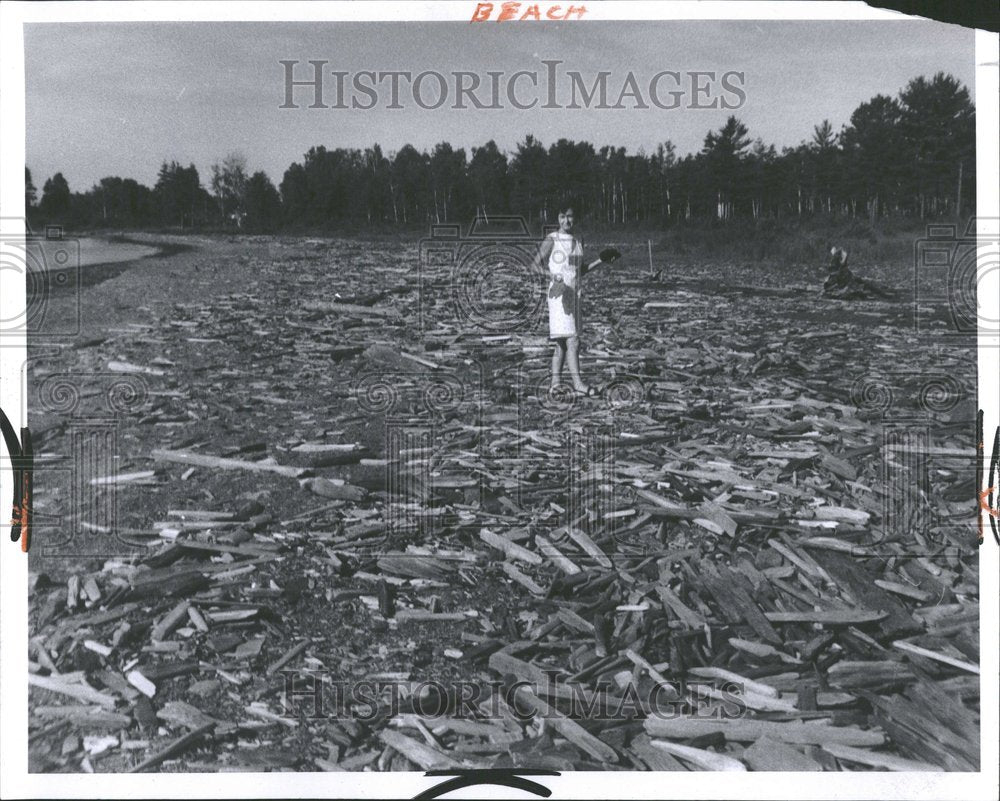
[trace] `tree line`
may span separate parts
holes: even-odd
[[[40,200],[26,168],[26,205],[31,219],[39,223],[61,223],[71,228],[232,228],[255,232],[338,229],[388,225],[417,227],[436,222],[464,222],[479,214],[518,213],[533,221],[552,221],[558,206],[569,200],[590,222],[613,227],[663,227],[676,224],[790,218],[823,215],[868,219],[872,224],[887,217],[933,218],[971,213],[975,203],[975,111],[968,89],[951,75],[913,78],[896,97],[878,95],[858,106],[838,133],[827,119],[814,126],[811,140],[780,150],[752,137],[746,125],[735,116],[706,134],[701,151],[680,157],[668,139],[650,153],[563,139],[546,146],[529,133],[507,154],[492,140],[468,152],[443,141],[427,153],[409,145],[387,155],[378,144],[362,149],[314,147],[286,170],[277,188],[263,171],[249,173],[246,157],[234,152],[212,167],[206,186],[194,165],[164,162],[152,189],[128,178],[106,177],[86,192],[72,193],[61,172],[45,181]]]

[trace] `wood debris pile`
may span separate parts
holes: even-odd
[[[427,296],[426,285],[447,286],[445,268],[415,269],[416,255],[343,242],[333,264],[326,243],[271,243],[217,258],[244,278],[229,292],[198,299],[149,301],[117,330],[37,357],[36,384],[64,374],[90,376],[72,410],[45,405],[33,424],[41,454],[70,454],[75,420],[91,419],[107,394],[101,379],[134,382],[118,418],[119,459],[111,469],[77,477],[99,500],[115,493],[117,534],[79,516],[94,542],[74,542],[79,558],[37,562],[30,589],[31,770],[409,770],[454,767],[693,770],[978,770],[979,758],[979,601],[972,490],[974,368],[962,348],[914,334],[891,304],[857,304],[834,313],[811,293],[721,290],[707,272],[668,282],[612,274],[588,284],[585,376],[602,389],[597,400],[547,392],[549,351],[538,326],[505,331],[459,324],[449,295]],[[39,469],[38,510],[63,515],[76,495]],[[487,296],[482,308],[507,314],[515,300]],[[92,550],[117,536],[118,552]]]

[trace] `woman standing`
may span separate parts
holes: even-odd
[[[538,266],[548,266],[550,285],[548,294],[549,338],[554,346],[552,360],[551,389],[557,388],[560,384],[563,365],[567,364],[575,393],[582,395],[595,395],[595,391],[582,382],[579,371],[580,297],[580,278],[590,270],[604,263],[611,263],[621,255],[613,248],[602,251],[601,258],[588,265],[583,265],[583,246],[573,233],[574,215],[572,207],[567,206],[559,210],[559,228],[544,239],[539,251]]]

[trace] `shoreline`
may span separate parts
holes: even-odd
[[[145,242],[123,234],[101,236],[85,234],[77,238],[97,239],[116,244],[126,244],[156,248],[153,253],[115,261],[101,261],[89,264],[82,264],[75,269],[77,281],[71,279],[75,268],[46,270],[47,278],[41,296],[95,286],[116,277],[150,259],[169,258],[185,252],[197,250],[197,245],[165,241]]]

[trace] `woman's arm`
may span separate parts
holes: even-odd
[[[548,266],[548,262],[553,249],[553,240],[547,236],[542,240],[535,258],[534,266],[540,270],[547,270]]]

